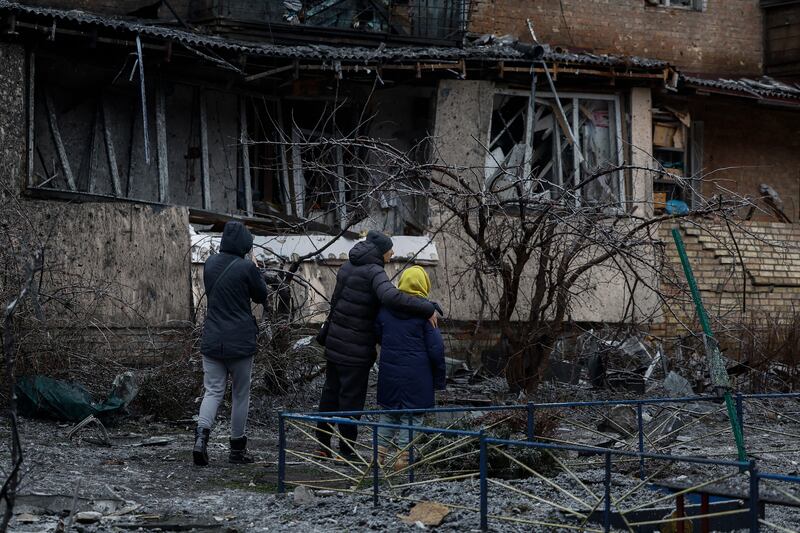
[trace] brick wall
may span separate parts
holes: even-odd
[[[596,52],[646,56],[667,60],[688,72],[723,74],[756,74],[762,71],[762,21],[758,0],[706,0],[704,11],[648,6],[645,0],[474,0],[469,29],[477,33],[512,34],[526,40],[530,39],[525,19],[531,18],[538,38],[541,42],[573,48],[585,48]]]
[[[773,187],[781,197],[785,213],[795,222],[800,216],[800,112],[771,108],[741,101],[724,102],[716,98],[697,97],[691,105],[692,120],[704,121],[703,154],[703,167],[704,181],[701,190],[706,197],[731,191],[742,196],[759,197],[759,185],[764,183]],[[757,220],[776,220],[773,216],[758,210],[754,215]]]
[[[800,309],[800,226],[773,222],[750,222],[731,226],[738,248],[738,252],[726,224],[701,222],[700,226],[685,222],[681,227],[681,232],[704,304],[711,317],[713,330],[723,346],[735,355],[743,335],[743,325],[788,322]],[[664,240],[667,259],[661,286],[663,292],[674,299],[662,318],[650,329],[654,334],[667,337],[684,336],[690,333],[686,327],[696,333],[700,331],[693,302],[686,291],[686,284],[676,246],[670,233],[671,227],[665,226],[660,229],[660,237]]]

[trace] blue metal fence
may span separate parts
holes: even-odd
[[[285,492],[286,485],[287,423],[300,422],[310,425],[321,422],[371,428],[371,457],[369,466],[372,483],[372,498],[375,505],[379,504],[381,482],[378,432],[381,427],[407,431],[411,440],[412,434],[447,435],[478,440],[479,468],[475,475],[479,478],[480,501],[478,508],[481,529],[488,528],[489,512],[489,490],[490,478],[488,470],[489,449],[500,447],[504,449],[525,448],[547,451],[574,452],[603,459],[605,474],[602,519],[603,531],[610,531],[612,514],[611,477],[612,466],[622,460],[638,461],[639,477],[643,484],[647,477],[647,462],[664,462],[712,465],[717,467],[737,469],[749,477],[748,492],[748,528],[756,533],[761,525],[775,526],[759,517],[759,488],[764,480],[800,484],[800,478],[789,476],[759,472],[755,462],[730,461],[682,455],[663,454],[648,452],[645,445],[645,429],[643,411],[644,406],[703,402],[720,403],[722,396],[697,396],[678,398],[660,398],[637,400],[616,400],[581,402],[536,403],[477,407],[442,407],[431,409],[399,410],[345,411],[326,413],[281,413],[279,419],[279,437],[278,492]],[[635,408],[637,422],[636,451],[610,449],[598,447],[536,441],[536,413],[551,409],[628,406]],[[388,413],[414,415],[444,413],[489,413],[494,412],[525,413],[525,440],[494,438],[483,429],[476,431],[436,427],[387,424],[358,418]],[[787,400],[800,398],[800,393],[772,393],[768,394],[736,394],[737,415],[742,425],[748,400]],[[414,445],[410,445],[411,457],[408,469],[409,483],[414,484]],[[730,510],[706,516],[720,516],[746,512],[742,510]],[[678,517],[664,520],[677,522],[690,519]],[[800,507],[800,497],[796,502]]]

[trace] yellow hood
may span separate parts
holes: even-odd
[[[426,298],[428,297],[431,285],[429,277],[425,270],[419,266],[412,266],[402,272],[399,281],[398,289],[405,293]]]

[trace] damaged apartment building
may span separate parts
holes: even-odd
[[[336,268],[361,231],[374,227],[394,236],[398,258],[430,265],[435,289],[456,332],[477,320],[478,305],[465,289],[448,281],[459,260],[442,237],[427,236],[429,210],[424,197],[387,193],[362,211],[352,212],[350,200],[372,182],[346,149],[315,150],[315,140],[356,134],[384,141],[420,162],[435,158],[492,173],[492,165],[517,166],[556,186],[581,177],[582,169],[611,164],[666,169],[666,175],[622,170],[595,182],[582,193],[587,202],[612,203],[645,218],[682,205],[691,208],[718,186],[762,202],[748,222],[770,239],[798,243],[800,208],[800,86],[800,2],[757,0],[373,0],[298,0],[261,2],[228,0],[60,0],[19,2],[0,0],[0,179],[5,193],[20,197],[36,220],[56,219],[53,244],[65,265],[98,280],[116,280],[121,299],[135,303],[136,314],[110,301],[102,304],[110,322],[121,328],[169,331],[193,321],[202,296],[198,276],[226,220],[242,219],[256,235],[256,255],[263,263],[309,255],[298,270],[322,295],[331,290]],[[750,308],[781,315],[800,292],[800,252],[762,253],[754,240],[746,243],[741,263],[748,274]],[[736,311],[741,305],[740,288],[724,284],[736,262],[718,237],[684,229],[711,305]],[[589,323],[624,321],[627,288],[611,282],[569,319]],[[674,333],[681,318],[667,315],[650,325],[661,334]],[[336,242],[316,256],[313,252],[335,238]]]

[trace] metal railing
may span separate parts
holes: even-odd
[[[722,397],[697,397],[522,404],[505,406],[459,407],[407,410],[344,411],[328,413],[280,413],[279,420],[278,492],[285,492],[287,484],[369,495],[378,506],[382,489],[397,498],[413,499],[398,492],[419,485],[442,481],[478,481],[478,492],[471,505],[455,502],[442,502],[453,507],[477,512],[482,530],[487,528],[489,519],[546,527],[574,528],[589,531],[611,531],[612,527],[645,531],[667,523],[681,524],[692,519],[707,528],[709,519],[746,518],[750,532],[757,532],[763,526],[770,530],[794,532],[788,528],[771,522],[759,514],[759,488],[765,481],[800,484],[800,478],[760,472],[755,461],[728,460],[697,456],[672,454],[674,448],[659,446],[653,431],[645,422],[645,407],[656,406],[669,416],[673,409],[686,419],[681,428],[703,427],[724,410]],[[568,410],[607,409],[625,405],[635,410],[637,430],[612,442],[616,449],[536,435],[537,415]],[[351,425],[371,430],[371,444],[356,443],[356,452],[351,459],[339,457],[330,446],[328,458],[314,456],[313,451],[290,447],[286,431],[293,430],[306,440],[305,445],[317,446],[314,433],[316,423]],[[494,423],[475,430],[413,425],[385,424],[374,418],[383,414],[475,416],[492,413],[500,416]],[[503,458],[543,484],[543,488],[578,505],[572,507],[489,474],[489,456]],[[700,482],[660,495],[654,493],[658,488],[658,477],[672,464],[705,465],[711,469]],[[552,515],[534,517],[510,516],[490,507],[490,486],[536,503],[530,508],[551,509]],[[408,432],[408,444],[402,451],[408,452],[408,466],[392,470],[381,456],[379,438],[380,427]],[[513,449],[537,451],[548,455],[571,480],[576,480],[583,493],[553,481],[549,475],[519,460]],[[756,424],[746,424],[745,413],[749,401],[799,399],[800,393],[736,394],[735,399],[737,420],[747,431],[778,432]],[[738,486],[747,486],[740,499],[747,504],[737,504],[733,497],[710,505],[708,486],[738,478]],[[302,481],[287,480],[287,456],[330,474],[331,478]],[[519,439],[493,437],[493,431],[510,419],[524,413],[524,426]],[[579,468],[600,469],[605,473],[602,496],[589,488],[575,473]],[[568,417],[560,416],[560,424],[572,423],[591,437],[608,436]],[[478,467],[453,470],[452,463],[478,454]],[[673,499],[676,503],[675,515],[655,516],[661,510],[653,505]],[[730,427],[725,427],[691,439],[724,438],[730,441]],[[596,463],[571,464],[559,455],[574,454],[595,459]],[[700,506],[685,506],[683,496],[695,493],[704,497]],[[718,409],[692,411],[679,404],[718,404]],[[784,505],[800,504],[800,496],[783,490]],[[615,468],[622,474],[616,482],[624,481],[618,488],[611,480]],[[649,502],[622,506],[634,496]],[[628,475],[633,464],[638,472],[638,482]],[[588,527],[588,522],[597,523],[602,529]],[[331,429],[331,435],[342,436],[336,429]],[[800,420],[787,416],[788,420],[800,424]],[[424,452],[415,459],[415,449]],[[623,494],[615,494],[612,488],[622,490]]]

